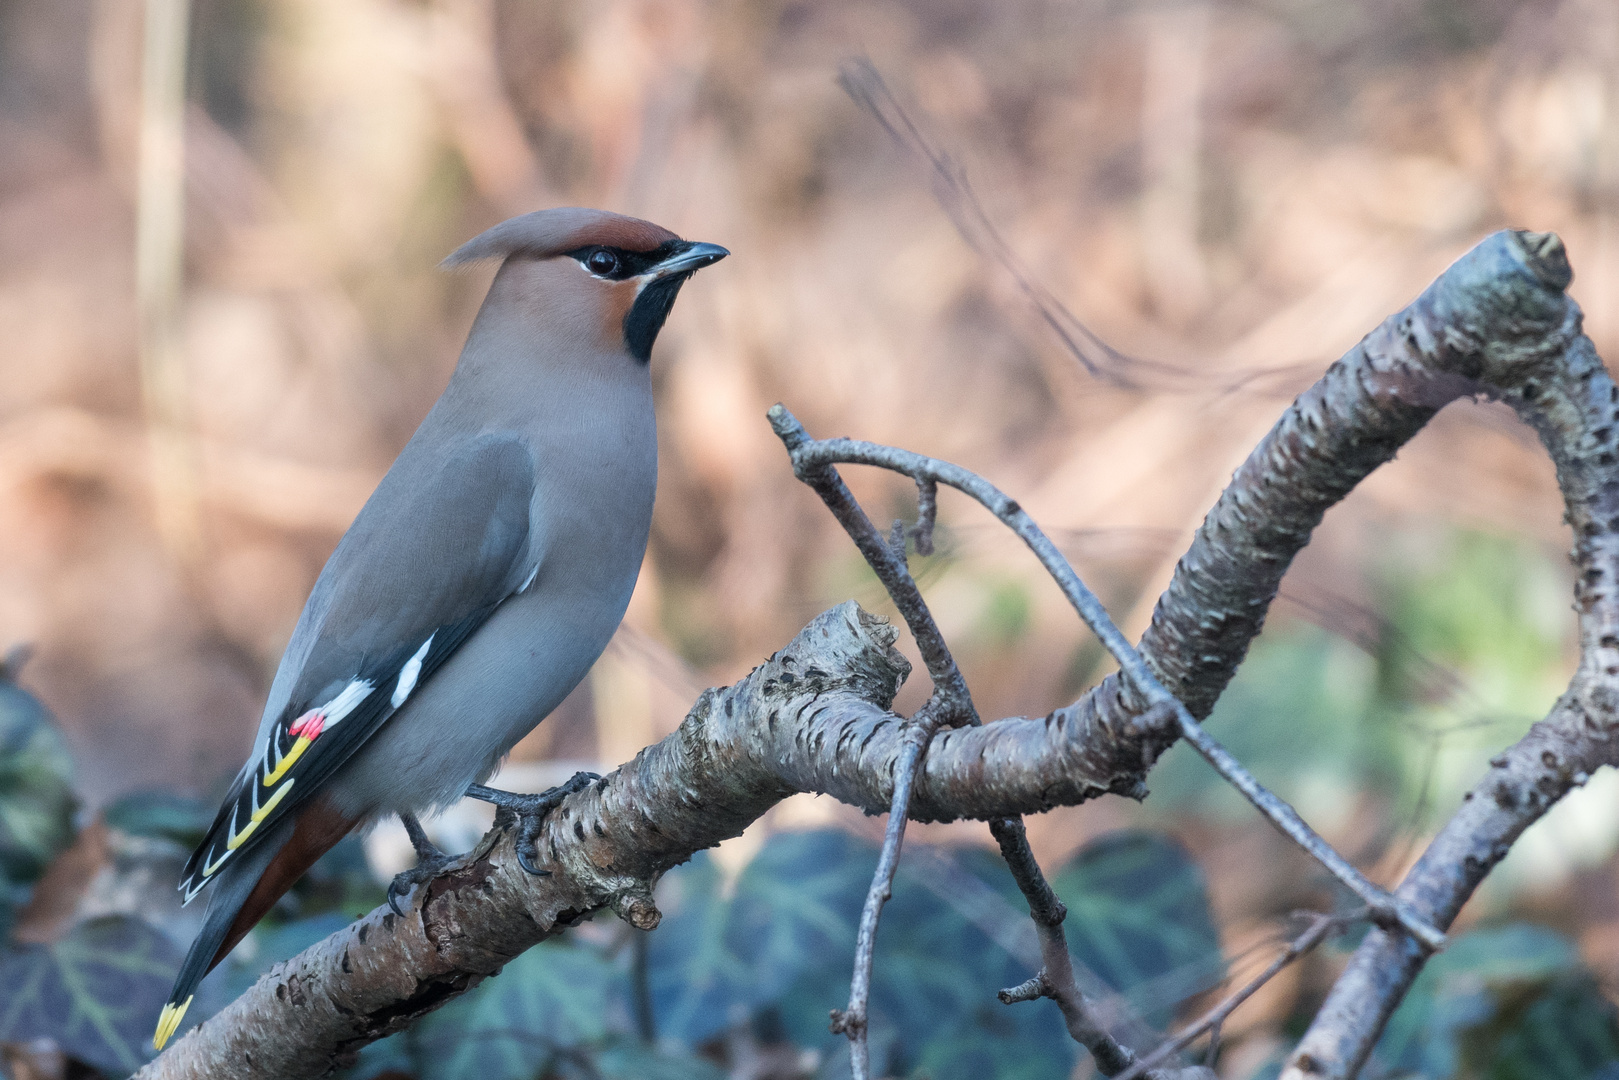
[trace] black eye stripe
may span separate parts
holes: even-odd
[[[631,251],[605,245],[591,245],[566,252],[565,255],[578,260],[585,269],[595,275],[610,280],[623,280],[641,275],[676,253],[680,245],[680,241],[669,241],[650,251]],[[616,268],[608,268],[603,260],[596,260],[596,256],[604,254],[616,259]],[[600,262],[600,268],[593,264],[593,260]]]

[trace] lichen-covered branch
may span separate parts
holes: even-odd
[[[770,414],[772,425],[794,461],[795,473],[816,492],[868,561],[913,634],[935,690],[908,730],[917,745],[900,760],[882,852],[862,914],[848,1009],[833,1014],[832,1027],[850,1037],[853,1080],[866,1080],[869,1074],[867,1006],[878,914],[890,895],[916,772],[939,725],[977,725],[980,720],[969,689],[909,569],[902,523],[895,522],[894,541],[886,544],[832,464],[800,465],[801,453],[810,443],[805,432],[779,404]],[[1092,1053],[1102,1074],[1110,1076],[1129,1066],[1134,1057],[1106,1028],[1074,981],[1062,922],[1066,912],[1047,885],[1030,848],[1021,818],[992,819],[989,825],[1018,884],[1028,900],[1045,964],[1035,980],[1043,995],[1057,999],[1070,1035]],[[911,531],[920,552],[930,553],[937,506],[937,483],[927,477],[914,477],[918,491],[918,522]]]
[[[1619,705],[1619,513],[1619,392],[1581,328],[1579,307],[1563,293],[1572,275],[1556,236],[1519,233],[1493,236],[1450,271],[1478,282],[1476,300],[1429,288],[1400,326],[1387,324],[1368,340],[1370,348],[1403,349],[1413,355],[1413,381],[1439,387],[1462,377],[1470,390],[1505,401],[1540,437],[1554,464],[1574,538],[1575,596],[1582,656],[1569,686],[1546,718],[1495,759],[1395,892],[1445,927],[1522,832],[1601,765],[1619,763],[1616,715]],[[1285,1075],[1290,1080],[1320,1077],[1347,1078],[1356,1074],[1424,961],[1403,943],[1375,929],[1363,942],[1292,1057]]]
[[[1138,719],[1138,736],[1171,720],[1175,731],[1272,823],[1367,904],[1379,925],[1398,923],[1430,951],[1444,947],[1444,935],[1369,880],[1309,826],[1291,806],[1264,787],[1219,742],[1212,737],[1158,679],[1137,650],[1124,638],[1100,601],[1047,536],[1020,505],[983,478],[959,466],[902,449],[849,439],[811,440],[793,415],[779,404],[769,410],[771,424],[788,448],[796,471],[802,479],[828,472],[831,461],[874,465],[907,475],[918,481],[945,484],[974,498],[1024,541],[1058,585],[1079,616],[1119,664],[1120,672],[1149,707]],[[910,606],[922,605],[922,599],[906,576]]]
[[[1525,827],[1598,766],[1619,758],[1613,723],[1619,704],[1619,564],[1619,394],[1579,329],[1579,311],[1563,293],[1570,275],[1559,241],[1546,234],[1497,233],[1460,260],[1414,303],[1363,341],[1295,402],[1234,477],[1183,558],[1138,650],[1154,681],[1197,719],[1205,717],[1258,632],[1282,575],[1325,511],[1418,431],[1440,406],[1462,395],[1490,394],[1508,402],[1539,432],[1556,465],[1576,539],[1582,660],[1574,680],[1550,716],[1501,757],[1395,893],[1404,907],[1442,929]],[[546,823],[538,856],[550,876],[532,877],[517,867],[510,834],[497,828],[462,862],[418,892],[404,918],[381,909],[269,973],[243,997],[174,1045],[139,1075],[146,1077],[287,1078],[322,1075],[354,1053],[484,979],[531,945],[605,908],[646,929],[658,920],[650,889],[666,869],[739,832],[778,800],[795,791],[819,792],[877,814],[890,808],[907,725],[888,708],[909,667],[893,647],[895,629],[847,604],[819,616],[786,648],[733,687],[703,693],[679,730],[590,788],[570,796]],[[1003,819],[1072,804],[1109,792],[1141,797],[1152,762],[1187,726],[1163,722],[1151,684],[1113,676],[1074,704],[1043,717],[950,728],[933,736],[915,780],[909,817],[920,820]],[[1353,1076],[1426,955],[1404,932],[1371,931],[1288,1066],[1290,1079]]]

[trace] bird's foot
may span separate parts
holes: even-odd
[[[409,896],[416,886],[424,884],[436,877],[456,861],[456,856],[448,855],[431,842],[414,814],[400,812],[399,817],[404,825],[417,855],[417,866],[396,875],[387,889],[387,903],[396,915],[405,915],[397,900]]]
[[[546,817],[569,795],[582,790],[600,779],[596,773],[578,772],[564,784],[537,794],[522,794],[503,791],[475,784],[468,787],[466,796],[491,803],[498,808],[497,824],[502,814],[511,814],[518,822],[516,850],[519,865],[530,875],[545,876],[550,872],[541,869],[533,862],[533,854],[537,853],[539,834]]]

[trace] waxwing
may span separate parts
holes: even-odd
[[[558,207],[507,220],[465,244],[444,261],[448,267],[491,257],[502,261],[447,387],[337,546],[316,582],[273,680],[251,754],[182,877],[186,902],[213,883],[202,930],[190,948],[153,1040],[159,1050],[178,1028],[199,982],[318,858],[352,830],[394,814],[403,819],[420,859],[389,888],[390,903],[440,870],[447,859],[429,845],[415,816],[473,795],[518,813],[520,862],[533,873],[532,846],[543,816],[570,787],[524,797],[481,786],[503,756],[580,682],[611,639],[628,604],[647,545],[656,483],[656,436],[649,362],[652,345],[685,279],[729,253],[713,244],[688,242],[649,222],[595,210]]]

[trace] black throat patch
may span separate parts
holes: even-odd
[[[626,347],[632,356],[643,363],[650,363],[651,350],[681,287],[690,274],[672,274],[666,277],[654,279],[644,286],[624,321],[624,335]]]

